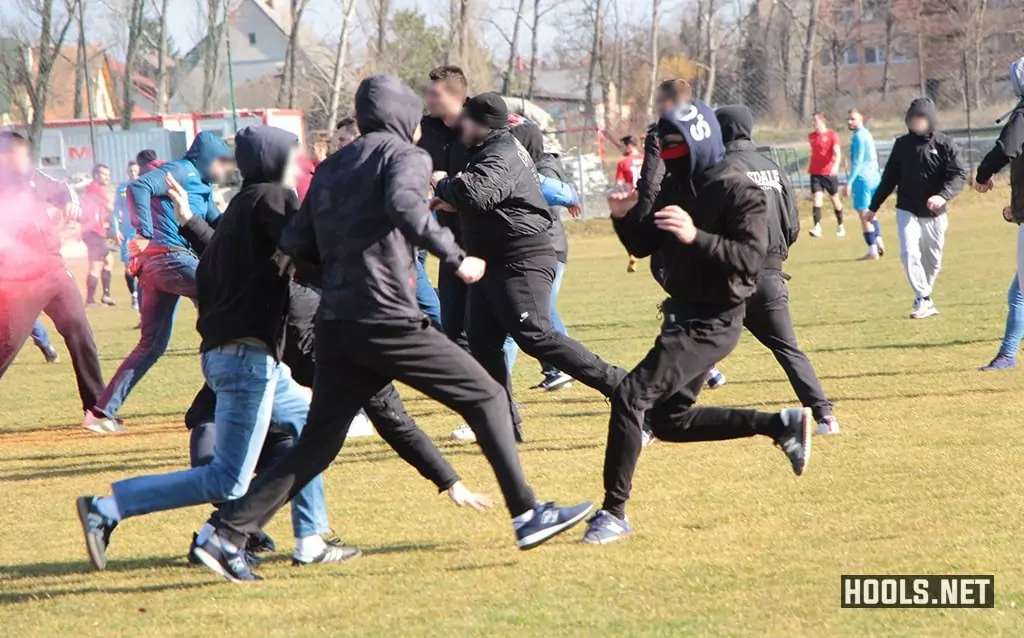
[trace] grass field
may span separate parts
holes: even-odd
[[[995,353],[1005,320],[1005,291],[1013,273],[1015,229],[999,219],[1005,191],[986,198],[965,194],[954,204],[945,265],[935,296],[942,316],[915,324],[906,318],[912,298],[898,261],[893,214],[881,217],[893,254],[879,263],[856,263],[864,248],[854,222],[846,239],[799,240],[788,266],[797,331],[835,405],[844,433],[816,441],[808,475],[797,480],[780,452],[762,439],[699,445],[655,444],[642,456],[629,512],[637,534],[621,544],[597,548],[579,545],[582,527],[529,554],[516,551],[507,517],[500,508],[484,515],[455,509],[378,440],[353,440],[326,475],[328,503],[336,531],[366,554],[347,566],[292,568],[288,517],[279,517],[269,528],[283,550],[261,571],[269,580],[254,586],[236,587],[184,562],[191,532],[205,520],[208,506],[128,520],[114,534],[106,573],[90,571],[72,502],[78,494],[108,493],[110,482],[130,475],[177,470],[187,465],[187,438],[181,416],[201,381],[192,307],[182,307],[171,349],[142,382],[122,410],[131,433],[105,438],[82,432],[70,364],[47,365],[29,344],[0,386],[0,524],[5,542],[0,567],[0,636],[305,636],[310,635],[573,636],[950,636],[1023,634],[1024,560],[1020,415],[1024,410],[1023,373],[976,373]],[[639,360],[656,334],[658,291],[647,273],[625,274],[625,256],[604,223],[575,227],[561,307],[572,334],[611,362],[629,365]],[[526,473],[542,498],[601,500],[601,472],[608,406],[597,393],[579,386],[552,395],[526,390],[539,377],[535,362],[521,356],[515,376],[530,441],[521,448]],[[848,573],[956,573],[997,575],[995,610],[840,610],[839,576]],[[702,396],[703,403],[775,409],[794,404],[793,394],[772,356],[747,335],[721,367],[730,385]],[[469,485],[498,496],[492,475],[476,448],[445,441],[457,418],[437,405],[406,391],[409,410],[442,447]],[[124,308],[90,311],[108,377],[135,342],[134,315]]]

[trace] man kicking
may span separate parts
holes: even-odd
[[[141,313],[141,340],[122,363],[99,400],[86,414],[83,426],[89,429],[100,428],[106,431],[120,432],[125,430],[116,414],[134,387],[164,353],[170,341],[178,302],[181,297],[196,299],[195,275],[198,259],[179,229],[173,205],[169,198],[166,176],[170,174],[185,189],[193,213],[211,222],[221,215],[213,199],[213,186],[225,178],[233,157],[230,149],[224,141],[209,131],[198,133],[189,150],[182,159],[164,164],[130,183],[129,188],[134,205],[133,223],[138,223],[136,243],[141,249],[138,276],[144,291]]]
[[[625,375],[625,371],[601,360],[579,343],[554,329],[551,319],[550,297],[558,263],[550,234],[552,215],[540,186],[532,158],[509,130],[509,115],[505,101],[496,93],[484,93],[467,101],[462,116],[463,143],[470,149],[470,160],[461,175],[444,178],[436,184],[432,208],[459,212],[464,246],[469,254],[487,261],[490,267],[479,283],[471,288],[469,304],[469,340],[472,354],[511,395],[511,380],[503,348],[509,334],[526,354],[555,367],[572,378],[609,396]]]
[[[877,260],[884,255],[884,243],[881,235],[880,222],[875,214],[869,210],[870,203],[880,180],[880,172],[875,142],[872,135],[865,125],[863,116],[859,110],[855,108],[849,110],[847,123],[849,129],[853,132],[850,149],[850,165],[845,188],[847,197],[851,199],[852,205],[861,220],[863,235],[869,250],[861,261]]]
[[[814,420],[810,408],[790,409],[774,413],[716,407],[693,407],[710,368],[734,349],[741,335],[746,298],[754,294],[768,244],[766,194],[726,154],[715,112],[697,100],[664,114],[657,126],[666,173],[654,214],[641,216],[628,195],[615,193],[609,199],[617,234],[625,247],[638,256],[652,256],[657,280],[669,295],[662,306],[665,321],[652,349],[611,395],[612,408],[604,467],[605,500],[602,509],[590,519],[583,541],[600,545],[622,539],[632,532],[624,511],[642,444],[641,428],[646,414],[656,438],[669,442],[715,441],[763,435],[774,441],[787,456],[795,474],[802,475],[808,465]]]
[[[333,461],[344,443],[348,426],[363,403],[396,378],[459,413],[476,430],[478,442],[498,478],[521,550],[533,548],[581,521],[592,506],[588,502],[568,509],[538,502],[523,475],[514,440],[507,394],[470,355],[434,329],[418,309],[411,283],[415,278],[414,243],[437,255],[467,283],[477,282],[486,271],[483,260],[466,256],[447,229],[440,227],[425,205],[424,196],[429,187],[431,168],[428,156],[414,146],[423,105],[415,94],[393,75],[364,78],[355,95],[356,115],[362,137],[327,159],[315,175],[305,204],[282,234],[282,249],[297,261],[321,265],[324,287],[315,340],[317,368],[308,420],[298,445],[289,456],[256,478],[245,497],[225,504],[209,521],[218,530],[195,551],[208,568],[234,582],[257,578],[240,557],[248,534],[260,530],[273,514]]]
[[[908,133],[896,139],[868,211],[875,214],[893,191],[897,191],[897,222],[902,262],[915,297],[910,319],[924,319],[940,314],[931,297],[941,266],[945,235],[948,225],[947,204],[962,191],[967,179],[967,172],[957,144],[953,139],[937,130],[935,104],[928,98],[917,98],[911,104],[905,117]]]
[[[809,359],[798,345],[789,306],[788,275],[783,272],[783,265],[788,257],[790,247],[798,239],[800,227],[799,213],[790,182],[778,164],[758,151],[752,139],[753,115],[744,104],[720,107],[716,112],[727,152],[727,161],[745,172],[764,192],[766,199],[767,246],[765,259],[756,280],[756,291],[747,299],[744,325],[759,342],[770,350],[786,374],[795,393],[803,406],[811,408],[816,422],[818,434],[838,434],[839,424],[833,414],[833,405],[828,399]]]
[[[811,237],[819,238],[822,236],[821,223],[821,211],[823,204],[824,193],[829,193],[837,223],[836,237],[845,237],[842,200],[839,194],[838,175],[841,159],[840,141],[835,131],[828,128],[824,114],[819,112],[812,115],[813,129],[808,138],[810,149],[810,160],[808,169],[813,200],[813,226],[810,232]]]

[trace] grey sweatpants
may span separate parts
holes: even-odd
[[[940,271],[945,234],[948,226],[948,219],[946,213],[935,217],[918,217],[905,210],[897,209],[897,220],[902,262],[911,286],[917,298],[927,298],[931,296],[935,281]]]

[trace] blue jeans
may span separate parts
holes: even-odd
[[[171,336],[178,302],[181,297],[196,299],[195,271],[198,264],[198,258],[189,252],[173,252],[165,254],[148,257],[139,272],[139,280],[147,293],[142,297],[140,310],[141,336],[139,343],[124,360],[111,380],[94,408],[94,412],[113,418],[135,386],[167,349]]]
[[[999,356],[1016,357],[1024,332],[1024,293],[1020,290],[1019,278],[1016,274],[1008,291],[1008,310],[1004,338],[999,351]]]
[[[551,320],[554,330],[567,336],[567,329],[557,310],[557,302],[566,266],[564,262],[557,262],[551,293]],[[512,370],[519,351],[517,344],[511,336],[506,336],[503,348],[508,369]],[[548,379],[556,377],[561,373],[558,369],[541,362],[543,375]]]
[[[428,255],[427,250],[417,249],[417,270],[416,291],[417,301],[420,309],[430,320],[434,328],[442,331],[442,323],[440,301],[437,293],[430,281],[425,268]]]
[[[51,343],[47,332],[41,321],[37,319],[34,324],[30,335],[36,347],[42,350],[50,347]]]
[[[143,476],[114,483],[113,493],[124,518],[196,505],[234,500],[243,496],[247,491],[271,423],[298,437],[305,425],[309,406],[308,394],[292,379],[288,366],[278,362],[263,348],[246,344],[229,344],[202,354],[202,369],[207,382],[217,395],[215,418],[217,426],[213,460],[207,465],[168,474]],[[300,491],[292,501],[292,517],[294,536],[299,538],[326,533],[330,530],[326,510],[322,477],[318,475]]]

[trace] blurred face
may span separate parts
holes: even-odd
[[[346,130],[337,130],[332,134],[331,141],[331,153],[337,152],[357,139],[357,136]]]
[[[849,130],[856,130],[860,128],[863,124],[863,116],[859,112],[853,111],[849,113],[847,122]]]
[[[482,141],[491,133],[491,129],[471,120],[463,115],[460,119],[460,124],[462,141],[467,147],[474,146]]]
[[[824,119],[818,116],[812,117],[812,125],[817,131],[822,132],[826,130],[826,125]]]
[[[460,113],[465,97],[461,92],[453,91],[451,87],[442,80],[428,84],[425,98],[427,109],[431,116],[446,119],[455,117]]]
[[[127,172],[129,180],[134,180],[138,178],[140,174],[140,167],[136,164],[129,164]]]
[[[95,182],[101,186],[105,186],[109,185],[111,181],[111,177],[109,169],[105,168],[100,168],[96,173],[94,177]]]
[[[302,171],[299,161],[300,153],[298,148],[293,148],[289,154],[281,179],[281,185],[290,189],[295,189]]]
[[[655,104],[656,109],[659,114],[675,109],[676,103],[672,96],[664,92],[660,92],[656,95]]]
[[[319,141],[313,144],[312,151],[313,158],[318,162],[324,161],[328,155],[328,144],[321,141]]]
[[[28,146],[24,144],[15,144],[6,153],[0,153],[0,165],[13,173],[25,176],[30,174],[33,168],[33,164],[30,150]]]
[[[927,117],[923,116],[913,116],[908,119],[907,124],[909,130],[914,133],[920,135],[924,135],[930,132],[930,123]]]
[[[225,179],[232,166],[232,161],[226,158],[218,158],[211,163],[209,172],[210,180],[215,183],[220,183]]]

